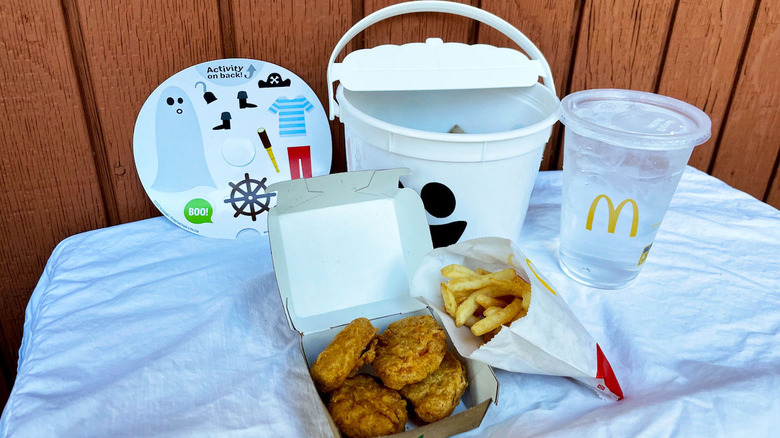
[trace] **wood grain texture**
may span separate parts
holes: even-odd
[[[21,341],[25,307],[49,256],[58,242],[72,234],[105,226],[107,221],[95,167],[61,5],[57,0],[14,1],[0,3],[0,51],[3,61],[0,70],[0,118],[3,122],[0,138],[2,149],[0,156],[0,201],[3,211],[0,215],[0,256],[3,260],[0,278],[0,331],[3,337],[0,347],[5,377],[12,382]]]
[[[660,66],[672,12],[674,0],[586,0],[580,29],[580,33],[572,79],[571,92],[587,89],[600,88],[622,88],[646,91],[653,91]]]
[[[237,56],[252,58],[274,63],[290,70],[307,82],[316,93],[327,112],[328,104],[327,99],[326,68],[332,51],[338,41],[357,19],[352,16],[353,4],[348,0],[321,0],[301,2],[293,2],[281,0],[264,1],[258,0],[234,0],[233,14],[237,45]],[[337,119],[330,123],[334,148],[332,172],[340,172],[346,170],[343,130],[341,123]]]
[[[725,124],[712,171],[712,175],[760,199],[764,198],[773,173],[777,165],[777,157],[780,150],[780,82],[777,77],[780,64],[780,1],[761,1],[757,13],[742,67],[737,78],[738,82],[730,109],[726,117]]]
[[[428,38],[441,38],[446,42],[474,43],[475,33],[477,24],[474,20],[449,14],[437,13],[415,13],[391,18],[376,24],[364,31],[365,47],[373,47],[384,44],[394,44],[398,45],[413,42],[423,42]],[[364,10],[366,15],[390,5],[404,2],[399,0],[364,0]],[[458,2],[474,6],[479,5],[477,0],[459,0]]]
[[[222,44],[222,56],[226,58],[233,58],[237,56],[235,28],[235,23],[233,19],[233,0],[217,0],[218,3],[220,31],[220,36]]]
[[[767,188],[767,192],[765,196],[764,202],[776,208],[780,208],[780,175],[777,174],[778,168],[778,164],[780,164],[780,154],[777,155],[777,160],[775,160],[775,169],[774,174],[772,177],[772,181]]]
[[[574,45],[574,41],[579,19],[580,0],[569,0],[538,2],[491,0],[483,0],[481,7],[485,10],[505,19],[528,37],[540,50],[545,57],[551,68],[558,97],[563,99],[568,84]],[[496,46],[517,48],[517,46],[506,37],[486,25],[480,25],[477,42]],[[556,123],[544,154],[541,166],[542,170],[555,169],[559,135],[560,125]]]
[[[222,57],[222,46],[219,19],[220,13],[216,0],[201,0],[193,1],[179,0],[162,2],[150,0],[123,2],[92,0],[76,0],[84,42],[86,70],[90,73],[88,84],[92,89],[102,132],[105,161],[103,165],[109,168],[119,222],[127,222],[159,215],[144,191],[134,165],[132,142],[135,120],[142,105],[151,92],[164,80],[183,69],[198,63]]]
[[[765,196],[765,202],[774,207],[780,209],[780,175],[778,175],[778,164],[780,164],[780,154],[778,154],[778,157],[775,162],[774,169],[774,173],[771,184],[767,188],[767,192]]]
[[[674,0],[586,0],[579,25],[579,33],[570,85],[567,94],[586,89],[605,88],[618,88],[654,92],[661,65],[672,16]],[[559,153],[557,167],[562,168],[563,154]]]
[[[78,15],[77,0],[61,0],[62,8],[66,27],[68,31],[68,40],[73,60],[78,87],[81,97],[84,116],[90,143],[94,156],[96,172],[103,197],[108,223],[114,224],[119,222],[119,217],[113,183],[111,184],[113,177],[106,154],[105,142],[97,108],[89,70],[86,60],[86,49],[84,45],[82,29]]]
[[[712,161],[716,142],[733,87],[753,10],[754,2],[741,0],[713,0],[704,2],[695,0],[680,0],[673,25],[657,93],[677,98],[698,107],[707,113],[712,121],[712,139],[695,148],[689,164],[704,171],[708,170]]]

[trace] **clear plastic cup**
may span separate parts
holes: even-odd
[[[565,126],[560,250],[559,259],[562,269],[573,279],[590,286],[608,289],[622,288],[636,278],[646,260],[674,193],[694,147],[706,141],[710,136],[711,123],[709,117],[698,108],[673,98],[645,92],[611,89],[598,89],[573,93],[562,100],[562,122]]]

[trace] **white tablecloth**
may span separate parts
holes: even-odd
[[[0,424],[3,436],[21,437],[128,436],[325,436],[329,433],[298,346],[297,334],[288,328],[276,288],[267,238],[256,235],[233,241],[202,238],[179,229],[162,217],[76,235],[63,241],[53,253],[27,307],[17,379]],[[515,374],[496,370],[500,383],[499,405],[490,407],[481,427],[467,436],[778,436],[780,420],[780,212],[690,167],[685,173],[642,273],[630,289],[607,291],[589,288],[567,278],[557,265],[561,172],[543,172],[539,175],[519,246],[551,281],[603,349],[619,379],[626,397],[620,403],[601,400],[590,390],[566,378]]]

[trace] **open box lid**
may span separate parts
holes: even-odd
[[[426,306],[409,295],[409,285],[420,261],[433,247],[423,204],[418,194],[412,189],[398,189],[399,177],[410,173],[408,169],[387,170],[351,172],[280,182],[269,186],[268,191],[277,193],[277,205],[269,213],[268,226],[272,257],[280,294],[291,328],[303,334],[324,330],[347,323],[358,317],[372,318],[422,309]]]

